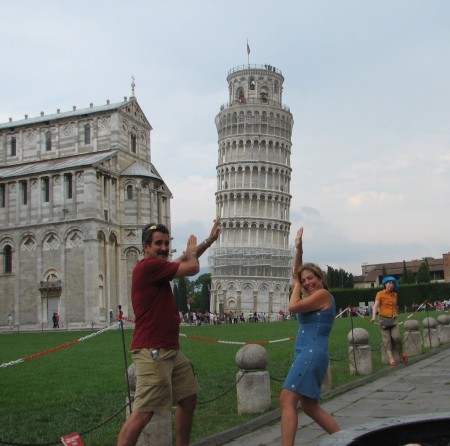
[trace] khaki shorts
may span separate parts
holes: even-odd
[[[380,329],[381,333],[381,336],[383,344],[386,349],[391,351],[395,348],[399,349],[401,355],[402,343],[399,327],[396,319],[396,325],[390,328],[386,329]]]
[[[152,349],[146,349],[133,350],[131,354],[136,367],[136,389],[133,406],[133,410],[137,412],[153,412],[165,409],[169,409],[180,401],[199,392],[200,388],[194,374],[192,365],[185,355],[179,350],[158,349],[158,357],[154,360],[151,355]]]

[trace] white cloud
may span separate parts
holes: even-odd
[[[404,198],[400,195],[396,196],[388,193],[380,193],[371,191],[367,191],[356,194],[348,198],[348,202],[351,207],[356,208],[360,208],[366,206],[375,207],[380,210],[384,209],[388,210],[396,206],[397,204],[402,202]]]

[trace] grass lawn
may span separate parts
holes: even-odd
[[[83,441],[86,446],[111,446],[115,444],[118,432],[124,420],[125,412],[119,410],[124,406],[127,393],[122,336],[120,330],[111,330],[86,340],[18,364],[0,368],[0,444],[19,443],[35,443],[60,444],[60,437],[76,431],[82,434]],[[235,362],[235,355],[242,345],[216,343],[195,339],[194,336],[214,340],[252,342],[274,341],[295,336],[297,329],[296,321],[268,323],[242,323],[235,325],[205,326],[183,326],[181,332],[186,335],[180,338],[181,348],[194,364],[197,377],[201,386],[191,442],[247,422],[256,416],[237,415],[235,380],[238,369]],[[336,319],[330,339],[330,350],[333,387],[361,378],[349,374],[347,336],[352,328],[361,327],[369,331],[373,357],[374,372],[389,367],[380,361],[380,336],[378,327],[359,317]],[[70,332],[59,331],[46,333],[7,333],[0,335],[0,365],[59,346],[86,336],[91,332]],[[293,359],[294,340],[263,344],[269,355],[268,370],[271,376],[272,408],[278,407],[278,398],[284,378]],[[128,350],[131,341],[132,330],[125,330],[125,343]],[[427,313],[414,314],[414,319],[423,320]],[[119,412],[118,416],[105,423],[111,416]],[[128,365],[132,362],[127,351]],[[429,313],[436,318],[439,313]]]

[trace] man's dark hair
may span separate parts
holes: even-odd
[[[147,225],[142,229],[142,245],[151,245],[152,241],[152,236],[154,232],[160,232],[166,234],[170,236],[168,228],[166,226],[162,224],[151,223]]]

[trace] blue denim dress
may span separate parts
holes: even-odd
[[[332,296],[333,305],[329,310],[321,311],[316,310],[308,313],[297,313],[297,318],[299,321],[299,327],[295,343],[295,350],[294,361],[282,387],[308,397],[319,400],[321,396],[321,388],[325,374],[329,364],[328,339],[334,322],[335,314],[335,300]]]

